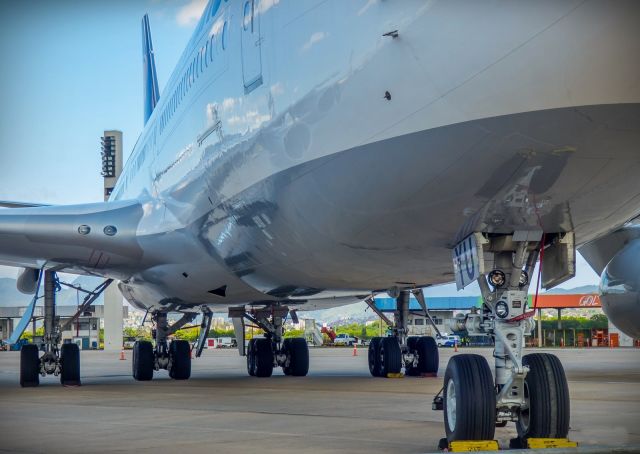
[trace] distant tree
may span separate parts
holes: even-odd
[[[285,338],[304,337],[304,330],[300,329],[290,329],[286,331],[285,330],[284,336]]]

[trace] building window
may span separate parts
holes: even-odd
[[[420,318],[418,319],[414,319],[414,325],[418,326],[419,325],[424,325],[424,319]]]

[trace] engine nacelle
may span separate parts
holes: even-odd
[[[36,288],[38,281],[40,270],[31,268],[23,268],[19,273],[18,278],[17,276],[16,286],[19,291],[24,294],[35,294]]]
[[[33,268],[23,268],[18,275],[18,279],[16,282],[16,287],[20,293],[24,293],[26,295],[33,295],[36,291],[36,287],[38,284],[38,277],[40,277],[40,270]]]
[[[609,320],[619,329],[626,334],[634,338],[640,338],[640,239],[634,239],[616,254],[607,265],[601,275],[600,290],[602,307]]]

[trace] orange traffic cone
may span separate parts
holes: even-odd
[[[353,355],[351,356],[358,356],[357,353],[357,344],[354,344],[353,351]]]
[[[122,349],[120,354],[120,358],[118,359],[122,360],[126,360],[125,356],[125,352],[124,349]]]

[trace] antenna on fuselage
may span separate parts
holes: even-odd
[[[144,123],[146,124],[159,100],[159,92],[156,71],[154,55],[151,37],[148,15],[144,14],[142,21],[142,40],[143,62],[143,80],[144,102]]]

